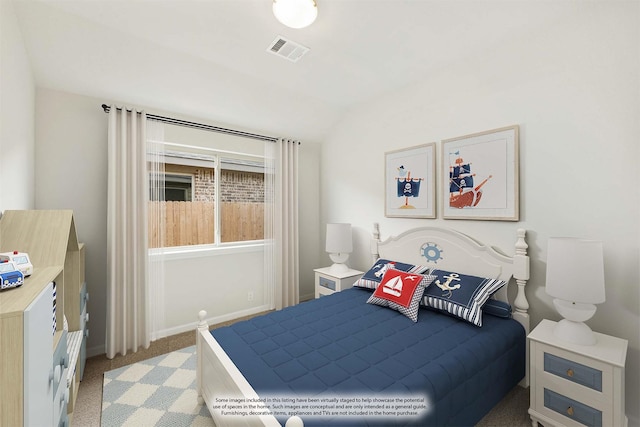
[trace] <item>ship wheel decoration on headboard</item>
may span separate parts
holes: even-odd
[[[438,247],[436,243],[431,242],[427,242],[421,246],[420,250],[422,255],[426,258],[428,262],[432,262],[437,264],[439,260],[443,259],[442,254],[444,251]]]

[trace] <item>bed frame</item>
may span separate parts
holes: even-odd
[[[508,281],[513,278],[516,286],[514,301],[509,301],[507,285],[495,294],[495,298],[503,301],[510,302],[514,310],[513,318],[523,325],[527,336],[529,332],[528,303],[524,291],[529,275],[529,261],[524,229],[518,229],[514,255],[509,256],[490,246],[484,245],[464,234],[450,229],[434,227],[423,227],[410,230],[381,242],[378,224],[374,224],[373,239],[371,245],[371,252],[374,262],[378,257],[447,270],[458,270],[467,274],[497,278]],[[213,337],[205,320],[207,313],[200,310],[196,334],[197,362],[197,386],[198,402],[206,404],[217,426],[277,427],[281,425],[275,417],[269,415],[249,417],[221,417],[214,408],[216,398],[225,397],[260,398],[232,361]],[[286,423],[287,427],[299,427],[304,426],[299,417],[292,417]],[[519,385],[528,387],[528,368],[529,364],[527,359],[526,364],[526,375]]]

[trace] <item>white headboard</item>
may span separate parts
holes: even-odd
[[[500,300],[510,302],[514,309],[513,317],[523,325],[527,334],[529,333],[529,318],[528,311],[529,305],[525,295],[524,289],[529,278],[529,260],[525,238],[526,231],[522,229],[517,230],[514,256],[508,256],[493,247],[485,245],[462,233],[450,229],[434,227],[423,227],[411,229],[381,242],[378,223],[374,227],[371,251],[374,259],[381,258],[484,277],[497,278],[508,281],[513,278],[517,286],[517,292],[514,301],[509,301],[507,295],[508,291],[506,286],[496,293],[495,297]]]

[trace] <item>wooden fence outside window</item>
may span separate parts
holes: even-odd
[[[165,202],[149,201],[149,248],[160,247],[158,236],[161,225],[152,220],[158,209],[163,210],[166,220],[164,225],[165,247],[197,245],[214,243],[214,202]],[[228,242],[264,239],[264,203],[246,203],[222,202],[221,213],[222,242]]]

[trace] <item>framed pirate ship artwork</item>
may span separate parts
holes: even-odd
[[[442,141],[442,215],[444,219],[461,219],[519,221],[519,127],[515,125]]]
[[[436,218],[436,187],[435,183],[436,175],[436,143],[431,143],[385,153],[385,217]]]

